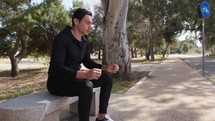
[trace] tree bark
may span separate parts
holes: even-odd
[[[99,48],[98,55],[98,59],[101,60],[101,50]]]
[[[211,53],[214,57],[215,53],[215,45],[212,45],[211,49]]]
[[[16,57],[12,55],[8,58],[10,58],[11,64],[11,77],[15,77],[19,75],[19,71],[18,64],[19,63],[18,59],[14,58]]]
[[[22,58],[26,55],[27,49],[27,42],[25,37],[24,36],[26,35],[23,35],[23,39],[22,37],[21,41],[17,40],[13,49],[11,52],[8,52],[8,55],[10,59],[11,63],[11,77],[15,77],[19,75],[19,71],[18,64]],[[21,49],[19,53],[18,53],[20,41],[21,43]]]
[[[152,28],[151,20],[149,18],[149,32],[150,36],[149,47],[149,53],[151,57],[151,60],[154,61],[155,60],[154,57],[154,40]]]
[[[170,44],[168,43],[166,43],[166,47],[163,53],[162,57],[164,58],[167,53],[168,49]]]
[[[133,49],[135,48],[131,47],[130,46],[131,56],[132,58],[136,57],[134,55],[134,50]]]
[[[103,6],[105,13],[104,23],[103,44],[103,64],[111,64],[115,63],[119,65],[120,69],[117,75],[120,79],[130,79],[131,77],[131,66],[129,50],[128,43],[126,27],[126,20],[128,8],[128,0],[102,0]]]
[[[135,46],[134,51],[134,55],[136,59],[137,57],[137,48]]]
[[[146,60],[150,60],[150,47],[147,52],[145,54]]]

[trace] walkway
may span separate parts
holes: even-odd
[[[135,91],[129,95],[112,95],[109,108],[109,113],[115,121],[215,121],[215,88],[213,84],[206,79],[201,76],[202,75],[179,59],[168,59],[157,65],[152,68],[153,72],[149,78],[144,81]],[[94,118],[91,119],[94,121]]]

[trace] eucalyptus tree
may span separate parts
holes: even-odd
[[[126,20],[128,8],[128,0],[102,0],[103,7],[105,15],[104,18],[104,24],[103,43],[103,62],[104,64],[108,64],[115,63],[119,65],[120,69],[117,75],[119,78],[123,79],[127,79],[131,78],[131,67],[130,56],[129,52],[127,35],[126,26]]]

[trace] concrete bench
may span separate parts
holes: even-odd
[[[59,121],[59,115],[61,108],[62,108],[68,105],[73,113],[77,113],[78,96],[70,97],[65,97],[52,95],[46,90],[44,90],[39,92],[27,95],[22,96],[0,103],[0,121]],[[90,115],[97,115],[98,111],[99,99],[100,88],[94,88],[93,91],[94,92],[92,100]]]

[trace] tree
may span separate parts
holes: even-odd
[[[4,0],[3,2],[7,5],[2,7],[0,13],[1,26],[0,27],[0,34],[3,35],[0,39],[3,44],[5,45],[8,50],[4,49],[5,50],[0,49],[4,56],[9,56],[11,63],[11,76],[14,77],[18,75],[19,71],[18,64],[22,58],[33,52],[44,54],[48,54],[50,51],[50,47],[51,41],[55,35],[59,32],[69,19],[69,16],[63,8],[60,0],[46,0],[42,3],[38,5],[31,5],[28,0]]]
[[[30,35],[29,33],[30,39],[28,49],[28,54],[35,53],[39,54],[40,55],[50,55],[50,53],[52,41],[57,34],[63,29],[64,29],[66,25],[71,25],[71,21],[67,11],[64,8],[61,3],[61,0],[48,0],[36,6],[31,7],[31,9],[29,9],[29,12],[35,22],[33,25],[34,26],[30,31]]]
[[[127,34],[126,29],[126,20],[128,8],[128,0],[102,0],[103,7],[105,15],[104,18],[104,26],[103,45],[103,63],[106,64],[110,64],[115,63],[119,65],[120,69],[120,70],[117,75],[119,78],[123,79],[127,79],[131,78],[131,67],[130,56],[128,46]]]
[[[135,57],[137,57],[137,49],[141,56],[145,55],[145,54],[149,47],[148,43],[149,39],[149,35],[148,22],[147,22],[143,13],[140,9],[142,9],[142,5],[137,2],[134,1],[136,0],[129,0],[129,8],[127,20],[127,26],[128,40],[132,58]]]
[[[154,0],[130,0],[130,1],[133,6],[132,7],[132,11],[134,8],[133,21],[134,19],[133,24],[141,25],[138,27],[145,28],[145,31],[143,28],[142,30],[140,29],[142,33],[142,37],[145,37],[148,42],[146,42],[148,45],[146,52],[146,59],[149,60],[151,56],[151,60],[154,61],[154,44],[156,41],[154,40],[160,37],[157,37],[161,35],[162,26],[161,28],[161,21],[163,18],[164,14],[163,10],[165,1],[160,1],[158,2]],[[136,28],[138,28],[137,26]]]
[[[102,49],[102,41],[103,25],[103,19],[104,13],[103,9],[101,5],[96,5],[94,9],[95,9],[94,21],[93,24],[92,31],[89,36],[89,44],[91,45],[90,47],[90,51],[95,54],[98,55],[98,59],[101,59]]]
[[[210,1],[207,3],[209,3],[211,11],[210,16],[206,19],[205,20],[205,43],[206,47],[204,47],[208,50],[211,50],[211,54],[214,55],[215,55],[215,33],[214,35],[215,27],[215,16],[214,14],[215,10],[215,6],[214,2]]]
[[[21,1],[15,0],[3,0],[2,3],[3,4],[1,10],[0,14],[1,22],[0,32],[3,36],[1,39],[2,42],[0,43],[6,44],[8,50],[4,50],[4,56],[9,56],[11,63],[11,75],[12,77],[17,76],[19,72],[18,68],[18,64],[20,60],[24,57],[27,51],[27,43],[30,25],[30,22],[25,19],[29,17],[24,13],[26,13],[26,9],[28,9],[30,5],[28,1],[26,0],[19,0]]]

